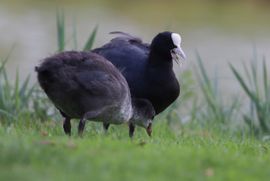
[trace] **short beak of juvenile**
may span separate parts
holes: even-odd
[[[148,136],[151,137],[152,131],[152,123],[149,123],[148,127],[146,129]]]
[[[178,64],[180,60],[182,58],[184,61],[186,58],[186,56],[184,52],[180,46],[179,46],[175,48],[171,51],[171,53],[173,58]]]

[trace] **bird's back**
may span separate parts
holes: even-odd
[[[132,97],[139,98],[144,98],[150,100],[154,107],[157,114],[161,112],[169,106],[178,97],[180,92],[180,88],[177,80],[175,76],[171,65],[167,65],[166,60],[163,61],[166,63],[159,65],[153,65],[149,64],[150,49],[150,45],[144,43],[139,39],[135,37],[129,35],[125,36],[122,35],[113,39],[108,43],[101,47],[94,50],[93,51],[103,56],[114,64],[122,73],[125,77],[129,85]],[[172,64],[170,59],[168,64]]]
[[[144,84],[146,83],[144,78],[146,63],[147,65],[147,60],[149,53],[149,46],[146,44],[144,44],[138,39],[127,37],[118,37],[113,39],[107,44],[106,44],[100,48],[95,49],[92,51],[102,56],[103,56],[118,68],[127,80],[132,96],[137,97],[142,97],[143,95]]]
[[[86,111],[100,109],[106,107],[112,107],[112,109],[117,109],[121,105],[125,98],[122,96],[129,94],[127,83],[116,68],[109,62],[102,57],[94,53],[88,52],[79,52],[71,51],[69,52],[64,52],[45,59],[39,67],[37,67],[38,77],[39,82],[42,88],[58,109],[59,109],[71,118],[81,118]]]

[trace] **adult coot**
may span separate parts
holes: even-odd
[[[167,108],[172,103],[176,100],[180,93],[180,87],[173,71],[173,60],[178,62],[181,58],[185,59],[186,57],[181,47],[181,38],[179,34],[170,32],[162,32],[155,36],[150,45],[142,42],[142,40],[138,38],[122,32],[111,32],[114,34],[120,34],[120,36],[113,39],[111,41],[100,48],[94,49],[93,52],[100,54],[114,64],[122,73],[126,79],[130,88],[131,96],[137,98],[143,98],[149,100],[152,104],[155,110],[156,114],[158,114]]]
[[[35,68],[38,74],[38,80],[40,85],[47,95],[64,117],[63,127],[66,134],[71,134],[71,127],[70,118],[79,118],[80,120],[77,133],[82,134],[84,129],[86,120],[100,121],[106,124],[119,124],[128,122],[130,126],[130,136],[132,136],[134,131],[134,124],[145,127],[149,136],[151,133],[151,129],[152,119],[155,114],[154,109],[149,101],[142,99],[131,99],[129,87],[125,79],[122,75],[111,63],[101,56],[91,52],[83,52],[70,51],[66,52],[63,52],[44,59],[40,66]]]

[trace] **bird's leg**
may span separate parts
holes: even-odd
[[[82,136],[85,126],[85,125],[86,120],[84,116],[82,119],[81,117],[81,119],[78,126],[78,135],[81,136]]]
[[[103,128],[105,132],[106,134],[110,125],[109,123],[105,123],[104,121],[103,126]]]
[[[71,136],[71,127],[70,118],[63,112],[59,109],[58,109],[60,113],[64,118],[63,123],[63,127],[65,134]]]
[[[129,123],[129,137],[132,138],[134,134],[135,129],[135,125],[131,123]]]
[[[70,118],[65,117],[64,121],[63,122],[63,128],[66,135],[71,136],[71,127]]]
[[[94,111],[90,111],[84,114],[84,115],[81,119],[78,126],[78,132],[79,136],[82,136],[85,126],[86,120],[91,119],[97,118],[99,114],[100,115],[102,113],[103,109],[102,110]]]

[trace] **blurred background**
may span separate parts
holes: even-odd
[[[228,62],[232,62],[236,67],[241,65],[241,61],[249,61],[253,54],[254,47],[256,47],[257,53],[265,56],[269,61],[270,57],[270,1],[266,0],[163,0],[139,0],[135,1],[127,0],[112,0],[108,1],[102,0],[60,0],[56,1],[50,0],[46,1],[38,0],[1,0],[0,5],[0,54],[3,58],[14,47],[13,51],[7,66],[9,75],[15,77],[15,69],[19,67],[20,75],[24,76],[30,73],[34,75],[34,66],[38,64],[41,59],[54,53],[57,48],[56,15],[57,10],[63,10],[65,14],[67,28],[66,33],[67,37],[71,37],[74,30],[74,23],[77,28],[78,40],[78,44],[82,46],[95,26],[98,25],[98,31],[94,47],[98,47],[109,41],[113,37],[107,33],[115,30],[124,31],[140,37],[146,42],[150,42],[157,33],[163,31],[168,30],[181,33],[183,41],[183,47],[188,57],[188,63],[184,66],[189,68],[191,64],[196,64],[195,57],[195,51],[197,50],[202,58],[207,69],[210,73],[218,70],[220,79],[223,79],[223,86],[228,90],[235,90],[235,88],[231,83],[233,76],[229,71]],[[71,42],[67,41],[68,49],[74,49]],[[179,71],[179,66],[175,66],[176,71]],[[32,76],[32,82],[36,77]]]

